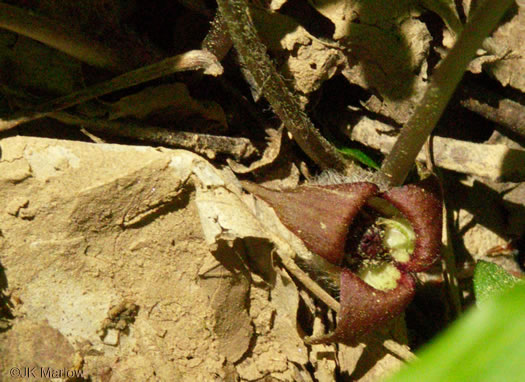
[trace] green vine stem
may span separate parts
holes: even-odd
[[[334,169],[342,173],[348,173],[358,167],[346,161],[343,157],[318,131],[307,116],[301,109],[296,97],[290,92],[283,79],[277,71],[267,53],[265,47],[258,37],[256,30],[248,13],[249,9],[246,0],[217,0],[220,12],[227,26],[235,48],[245,66],[251,73],[257,85],[276,113],[302,150],[316,163],[323,169]]]
[[[469,20],[454,46],[437,68],[433,75],[423,98],[411,118],[403,128],[392,150],[383,162],[379,175],[382,180],[392,186],[396,186],[402,184],[414,164],[415,159],[443,112],[462,76],[468,64],[474,56],[476,51],[481,45],[486,36],[494,30],[505,12],[515,0],[484,0],[476,9],[473,15]]]

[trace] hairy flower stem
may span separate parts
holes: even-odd
[[[233,43],[242,61],[253,77],[257,85],[276,113],[302,150],[316,163],[323,169],[334,169],[343,173],[348,173],[354,166],[345,160],[327,140],[323,138],[307,116],[302,110],[297,99],[288,88],[283,79],[277,71],[268,55],[265,47],[260,40],[250,17],[248,3],[244,0],[218,0],[219,11],[227,25]]]
[[[469,20],[454,46],[435,71],[424,96],[411,118],[403,128],[392,150],[383,163],[379,174],[385,182],[393,186],[402,184],[413,165],[417,155],[441,116],[455,89],[461,79],[466,68],[487,35],[494,29],[506,10],[510,7],[514,0],[502,0],[496,1],[484,0],[477,8],[473,15]]]

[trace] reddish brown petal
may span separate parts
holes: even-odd
[[[243,183],[244,188],[264,200],[272,206],[280,220],[286,227],[301,239],[309,250],[335,264],[340,264],[344,255],[344,248],[349,227],[353,219],[369,198],[378,192],[378,187],[374,184],[365,182],[357,183],[320,186],[301,186],[294,189],[279,191],[270,189],[251,183]]]
[[[407,271],[416,272],[425,271],[439,258],[442,232],[442,198],[439,184],[434,176],[432,176],[417,184],[411,184],[394,188],[382,195],[382,197],[396,207],[406,218],[411,224],[416,236],[415,249],[408,262],[398,264],[399,268]]]
[[[319,343],[340,342],[348,344],[355,344],[361,337],[380,325],[390,320],[401,313],[413,298],[415,285],[413,277],[409,274],[401,272],[401,276],[395,289],[384,291],[378,290],[367,284],[356,275],[347,269],[344,269],[341,274],[341,294],[340,298],[341,310],[338,315],[337,326],[334,332],[312,340],[311,343]]]

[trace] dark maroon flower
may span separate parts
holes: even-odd
[[[278,191],[248,183],[243,184],[244,188],[253,193],[270,204],[283,224],[300,238],[309,250],[335,264],[340,263],[349,229],[351,223],[370,196],[375,195],[378,191],[378,187],[371,183],[363,182],[361,183],[341,184],[325,186],[303,186],[288,190]]]
[[[250,184],[244,187],[270,204],[283,224],[301,239],[309,250],[337,266],[313,271],[339,273],[323,279],[331,280],[340,278],[340,309],[336,330],[328,335],[318,338],[314,342],[334,342],[355,343],[358,339],[378,325],[389,320],[403,311],[414,295],[415,280],[410,273],[427,270],[438,259],[441,240],[442,212],[442,200],[439,185],[434,177],[430,177],[420,183],[393,188],[385,193],[380,193],[376,185],[367,182],[320,186],[303,186],[289,190],[277,191]],[[318,268],[323,262],[316,262]]]
[[[441,192],[438,181],[434,177],[429,177],[417,184],[412,184],[394,188],[385,193],[382,197],[389,202],[401,212],[411,224],[416,236],[414,252],[410,257],[410,261],[403,263],[399,263],[399,266],[406,271],[419,272],[427,269],[439,258],[442,232],[442,201]]]
[[[341,288],[340,301],[341,309],[338,315],[337,327],[334,332],[312,340],[311,343],[339,342],[353,344],[362,336],[401,313],[412,299],[414,294],[415,280],[410,274],[402,273],[397,281],[397,285],[394,289],[386,291],[379,290],[369,285],[356,275],[347,269],[343,269],[341,273]]]

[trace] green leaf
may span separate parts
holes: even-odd
[[[346,147],[342,147],[344,148],[337,148],[338,151],[355,159],[361,163],[369,167],[379,170],[380,166],[372,159],[367,155],[360,150]]]
[[[479,308],[473,308],[430,344],[419,354],[420,358],[412,363],[390,378],[389,382],[423,381],[428,382],[455,382],[474,381],[478,382],[523,381],[523,365],[525,365],[525,283],[520,282],[510,289],[489,299]]]
[[[499,266],[493,263],[485,261],[479,261],[476,266],[473,279],[475,297],[477,305],[479,306],[485,303],[488,298],[505,290],[515,285],[519,280],[519,279],[511,275]]]

